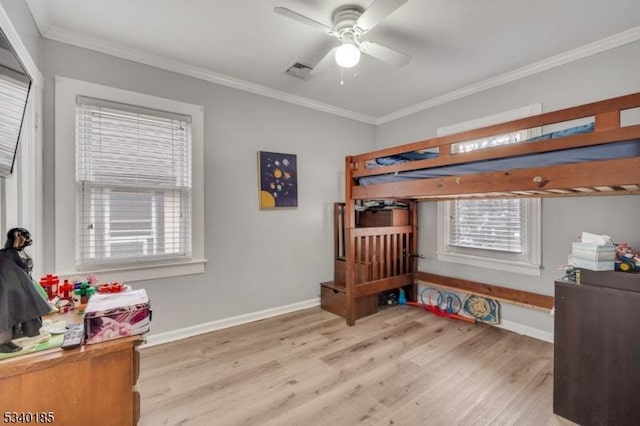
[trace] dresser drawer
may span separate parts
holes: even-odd
[[[344,285],[336,284],[332,282],[321,283],[321,308],[344,318],[347,318],[347,303],[346,290]],[[377,313],[377,295],[373,294],[355,299],[355,311],[356,319],[358,319]]]

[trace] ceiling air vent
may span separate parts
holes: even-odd
[[[284,69],[283,72],[287,74],[301,79],[306,80],[310,78],[310,73],[312,69],[311,67],[299,61],[295,61]]]

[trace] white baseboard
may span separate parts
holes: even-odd
[[[534,338],[551,343],[553,343],[554,339],[553,333],[519,323],[501,319],[499,324],[496,324],[495,326],[503,329]]]
[[[292,304],[227,318],[184,328],[156,334],[151,334],[146,336],[146,342],[142,347],[148,347],[171,342],[193,336],[226,328],[244,324],[300,310],[306,309],[320,305],[320,298],[316,298]]]
[[[320,302],[320,298],[316,298],[292,304],[222,319],[210,322],[157,334],[151,334],[146,336],[146,343],[141,347],[150,347],[214,331],[248,323],[288,313],[319,306]],[[501,319],[501,322],[495,326],[503,329],[551,343],[553,343],[553,333],[549,332],[508,320]]]

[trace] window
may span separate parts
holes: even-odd
[[[531,275],[540,275],[540,199],[480,199],[476,200],[460,200],[438,203],[438,247],[437,258],[440,260]]]
[[[78,241],[77,264],[79,269],[97,265],[152,262],[160,260],[189,258],[191,254],[190,234],[191,174],[191,130],[189,117],[176,115],[78,96],[76,110],[76,170]]]
[[[438,202],[438,259],[441,260],[532,275],[540,275],[540,199],[508,199],[490,198],[488,199],[472,199]],[[459,132],[525,117],[541,111],[539,104],[437,130],[439,136]],[[540,130],[530,129],[478,140],[461,142],[452,146],[452,154],[520,142],[537,135]]]
[[[56,272],[61,276],[93,273],[108,274],[104,279],[132,281],[198,273],[204,271],[203,117],[203,107],[56,76],[55,182]]]
[[[460,200],[452,201],[449,206],[449,244],[456,247],[463,247],[514,253],[521,253],[523,249],[523,239],[525,232],[523,228],[524,216],[519,199],[484,199],[482,200]]]
[[[13,71],[0,66],[0,111],[2,111],[2,119],[0,123],[0,176],[6,176],[12,172],[15,154],[19,136],[25,111],[25,106],[30,85],[29,81],[25,81],[24,75],[19,74]]]
[[[35,262],[33,276],[40,276],[48,260],[44,248],[50,240],[44,233],[43,221],[45,209],[42,204],[43,194],[43,180],[42,176],[43,166],[43,144],[41,127],[42,107],[43,76],[20,37],[5,10],[9,6],[4,6],[0,1],[0,31],[4,36],[3,47],[12,49],[18,64],[13,69],[22,68],[31,80],[26,109],[22,99],[20,108],[24,108],[24,114],[18,147],[15,158],[13,174],[10,178],[0,179],[0,235],[6,235],[6,230],[16,226],[26,227],[35,238],[30,250],[34,258],[40,260]],[[13,103],[18,92],[14,92],[14,80],[9,97]],[[11,142],[15,149],[15,139]],[[5,69],[1,74],[8,75]],[[12,159],[14,153],[9,149]],[[18,91],[24,93],[24,87]],[[5,86],[7,81],[0,83]],[[24,81],[22,76],[18,81]]]

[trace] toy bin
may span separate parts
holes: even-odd
[[[151,317],[150,303],[145,289],[140,289],[121,293],[103,294],[93,295],[89,300],[84,315],[84,321],[86,337],[85,344],[92,344],[124,337],[141,334],[148,332],[150,327]]]

